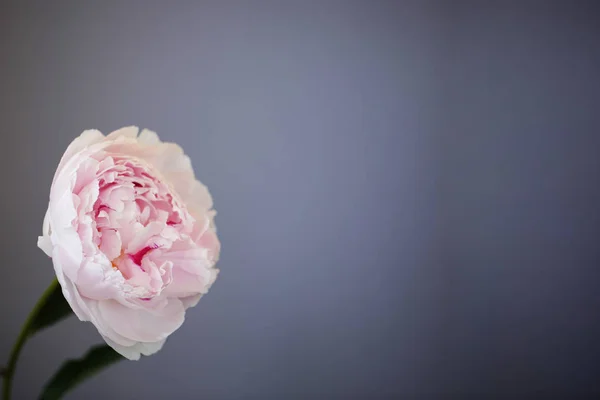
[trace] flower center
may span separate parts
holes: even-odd
[[[126,278],[130,278],[130,268],[128,268],[122,263],[126,260],[129,260],[135,264],[142,272],[146,272],[145,268],[142,265],[142,261],[145,255],[150,251],[157,248],[157,246],[146,246],[137,252],[133,254],[126,254],[122,248],[120,255],[112,260],[111,259],[112,268],[115,270],[119,270]],[[125,267],[120,269],[120,266]]]
[[[112,268],[115,270],[119,270],[119,265],[124,258],[125,255],[123,249],[121,250],[121,254],[116,258],[112,260],[111,259]]]

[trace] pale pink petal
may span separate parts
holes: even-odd
[[[151,222],[141,230],[137,233],[136,237],[131,240],[128,244],[126,251],[129,254],[135,254],[143,248],[150,245],[154,244],[152,241],[153,237],[160,235],[161,231],[167,226],[165,224],[158,221]]]
[[[220,242],[214,230],[209,229],[195,242],[198,246],[207,250],[207,258],[212,262],[217,262],[220,252]]]
[[[122,248],[122,244],[119,231],[115,229],[103,229],[102,232],[100,248],[101,252],[105,254],[109,261],[115,259],[121,255]]]
[[[104,205],[115,211],[119,213],[125,209],[125,203],[130,202],[134,200],[134,188],[130,185],[126,186],[122,185],[115,185],[102,190],[99,196]]]
[[[144,271],[142,267],[133,262],[128,256],[119,262],[118,269],[131,285],[145,288],[150,286],[151,278],[146,271]]]
[[[112,157],[102,153],[101,158],[99,154],[98,156],[100,157],[100,162],[98,166],[98,172],[99,176],[103,176],[106,172],[108,170],[114,167],[114,160]]]
[[[130,338],[128,338],[116,332],[104,318],[101,313],[100,305],[107,302],[114,302],[114,300],[99,301],[87,299],[84,299],[85,303],[89,311],[90,316],[90,320],[98,330],[103,337],[107,337],[120,346],[131,346],[135,345],[136,341]]]
[[[89,215],[85,215],[85,216],[79,219],[79,222],[77,232],[81,241],[82,249],[84,257],[89,257],[94,255],[98,251],[96,241],[97,232],[93,225],[93,220]]]
[[[110,337],[113,340],[121,345],[128,346],[135,344],[135,341],[126,338],[120,335],[107,325],[101,317],[98,306],[99,302],[97,301],[82,297],[76,286],[70,280],[65,278],[60,270],[60,264],[55,261],[58,257],[53,258],[57,279],[62,288],[63,295],[71,307],[78,318],[82,321],[91,321],[98,330],[101,335]]]
[[[96,174],[98,170],[99,166],[99,162],[92,158],[88,158],[81,163],[77,171],[75,185],[72,190],[74,194],[78,194],[85,186],[90,184],[94,180],[96,179]]]
[[[134,240],[138,237],[140,231],[142,231],[145,227],[140,223],[135,222],[128,224],[116,224],[112,226],[119,226],[122,241],[123,245],[123,248],[127,249],[128,245]]]
[[[95,180],[90,182],[85,186],[82,189],[78,194],[73,194],[73,200],[79,200],[79,204],[76,205],[76,209],[80,217],[84,215],[92,212],[95,203],[99,196],[99,187],[98,182],[99,181]]]
[[[151,312],[144,310],[133,310],[122,305],[115,301],[103,301],[99,303],[100,312],[107,324],[119,334],[136,341],[145,342],[155,342],[165,339],[172,333],[181,326],[184,320],[184,309],[182,303],[177,299],[170,299],[167,305],[161,310],[157,312]]]
[[[190,158],[184,153],[180,146],[173,143],[163,143],[154,146],[145,148],[131,148],[132,153],[147,161],[161,173],[172,185],[188,206],[208,209],[212,207],[212,200],[209,193],[203,185],[196,180]]]
[[[213,207],[213,200],[206,186],[198,181],[196,180],[189,186],[191,190],[184,195],[182,194],[186,202],[191,209],[196,211],[200,215],[205,212],[209,210]],[[184,185],[182,183],[180,186]]]
[[[180,268],[175,267],[172,271],[172,282],[164,289],[162,293],[167,296],[174,297],[183,297],[201,293],[206,293],[212,278],[210,270],[206,269],[199,270],[197,274],[190,273]]]
[[[150,279],[148,286],[153,293],[159,293],[163,286],[163,281],[161,273],[162,272],[154,262],[149,258],[151,257],[147,257],[142,260],[141,265],[142,263],[142,268]]]
[[[80,293],[87,298],[97,300],[104,300],[117,298],[121,295],[122,287],[124,280],[123,276],[117,271],[113,269],[108,260],[103,256],[99,256],[94,259],[88,259],[84,262],[79,270],[76,283]]]

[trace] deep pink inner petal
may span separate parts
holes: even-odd
[[[148,246],[147,246],[142,249],[136,253],[134,254],[129,255],[129,256],[133,262],[141,267],[142,259],[149,251],[153,249],[152,247]]]

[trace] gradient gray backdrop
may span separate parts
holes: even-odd
[[[0,357],[5,360],[22,321],[54,274],[49,259],[36,247],[54,170],[64,149],[83,129],[94,128],[107,132],[131,123],[155,130],[166,140],[180,143],[192,158],[197,174],[213,192],[223,248],[220,279],[159,353],[138,362],[122,362],[72,392],[70,399],[433,399],[554,397],[600,394],[600,234],[600,108],[600,15],[594,2],[512,1],[246,1],[72,1],[0,3],[0,168],[2,179],[0,242],[2,268]],[[22,355],[16,378],[16,399],[31,399],[64,358],[78,356],[101,339],[92,326],[72,319],[33,339]]]

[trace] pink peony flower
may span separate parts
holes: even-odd
[[[182,325],[186,308],[195,306],[216,279],[218,271],[215,267],[220,248],[213,221],[215,214],[211,197],[206,187],[195,178],[190,160],[176,144],[161,142],[155,132],[143,129],[138,137],[138,127],[125,127],[106,136],[96,130],[85,131],[71,143],[59,163],[51,188],[49,205],[38,246],[52,258],[55,272],[65,298],[79,319],[93,323],[108,345],[128,359],[140,359],[140,354],[149,355],[161,349],[167,337]]]

